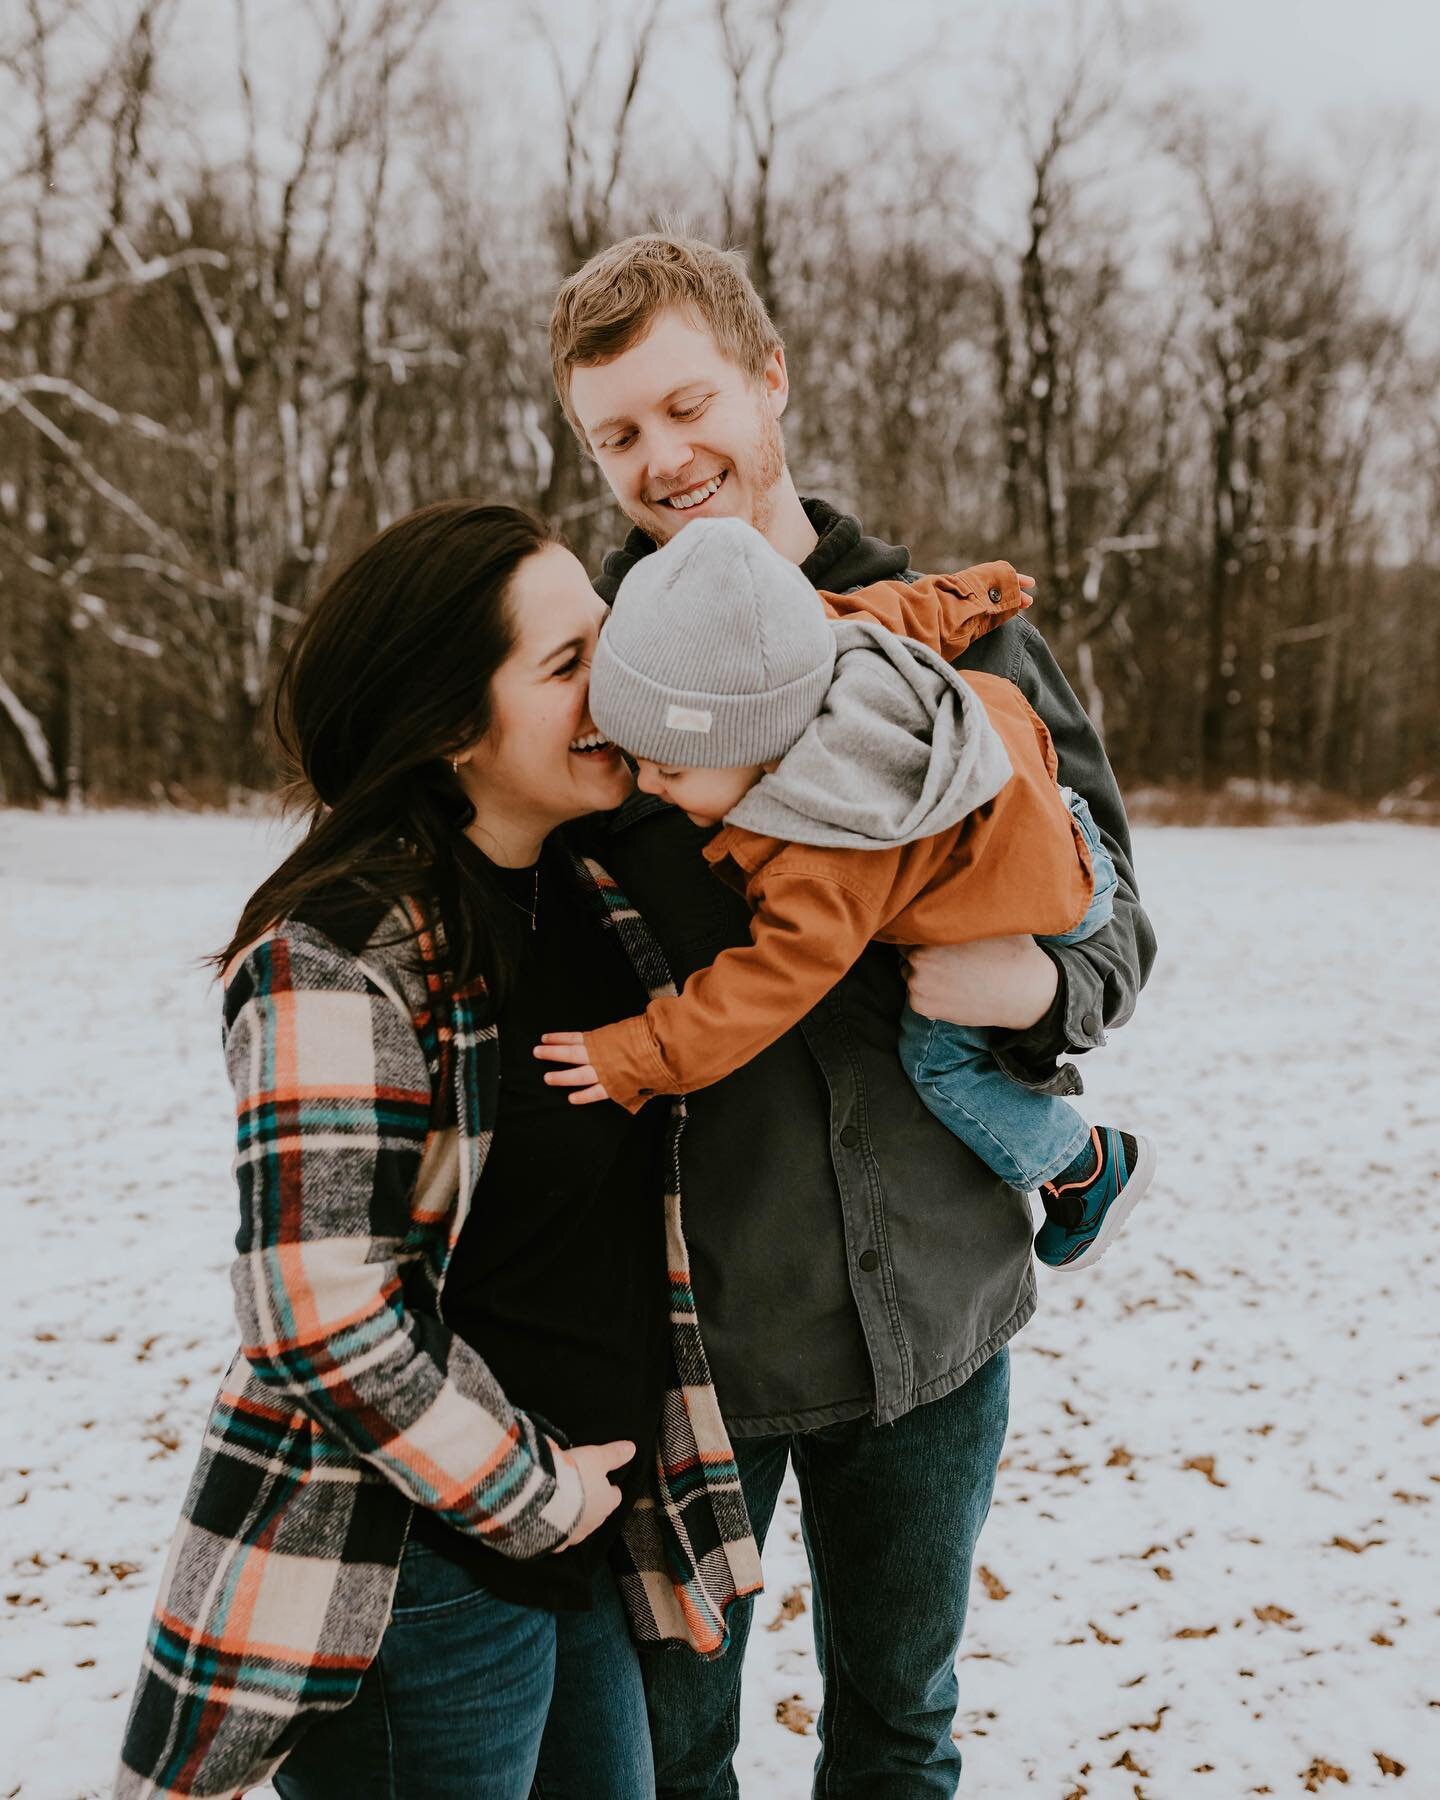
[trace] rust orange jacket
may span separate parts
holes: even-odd
[[[948,830],[894,849],[819,849],[725,825],[704,849],[718,876],[743,891],[752,909],[751,944],[727,950],[688,980],[682,994],[653,1001],[645,1013],[585,1034],[588,1058],[611,1098],[633,1112],[656,1094],[686,1093],[716,1082],[755,1056],[800,1020],[849,970],[869,942],[940,945],[1015,934],[1057,935],[1077,926],[1094,892],[1089,852],[1056,782],[1057,761],[1047,729],[1015,685],[994,675],[965,674],[1010,757],[1012,775],[998,795]],[[847,595],[821,594],[831,617],[867,617],[954,660],[978,637],[1029,604],[1009,564],[987,564],[955,575],[879,583]]]

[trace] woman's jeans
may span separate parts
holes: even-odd
[[[639,1664],[613,1577],[606,1567],[595,1578],[593,1612],[557,1614],[507,1603],[490,1594],[466,1571],[424,1544],[411,1541],[402,1556],[391,1619],[355,1700],[341,1711],[318,1715],[272,1781],[283,1800],[649,1800],[654,1794],[653,1767]]]
[[[814,1634],[824,1688],[813,1793],[829,1800],[950,1800],[959,1779],[962,1757],[951,1736],[958,1700],[956,1658],[965,1620],[976,1544],[989,1509],[1008,1421],[1009,1354],[1003,1346],[958,1388],[883,1427],[863,1418],[793,1435],[733,1439],[747,1510],[762,1545],[773,1517],[788,1462],[793,1462],[800,1493],[802,1531],[811,1569]],[[757,1599],[747,1596],[729,1608],[730,1641],[723,1655],[709,1662],[678,1649],[641,1650],[661,1800],[734,1800],[740,1791],[731,1762],[739,1740],[741,1669]],[[767,1614],[776,1608],[777,1594],[761,1598]],[[772,1800],[771,1790],[756,1789],[753,1800]]]
[[[1003,1071],[990,1047],[991,1032],[926,1018],[907,1007],[901,1017],[900,1061],[928,1109],[1008,1185],[1029,1192],[1063,1171],[1078,1155],[1089,1138],[1090,1125],[1066,1100],[1022,1086]],[[1064,934],[1036,939],[1041,944],[1069,945],[1085,940],[1110,920],[1117,883],[1115,867],[1082,796],[1065,789],[1068,806],[1090,850],[1094,876],[1094,898],[1079,924]]]

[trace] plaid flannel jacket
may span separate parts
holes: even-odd
[[[400,947],[392,914],[356,953],[307,924],[287,921],[259,941],[227,980],[224,1045],[239,1111],[236,1171],[242,1214],[232,1278],[243,1341],[217,1394],[160,1586],[123,1745],[116,1800],[168,1795],[232,1796],[266,1781],[302,1734],[306,1714],[343,1708],[354,1696],[386,1628],[401,1553],[416,1503],[518,1558],[545,1554],[567,1536],[580,1511],[579,1481],[550,1455],[542,1426],[509,1405],[480,1356],[440,1321],[439,1294],[490,1144],[498,1093],[497,1034],[485,1017],[484,984],[456,992],[445,982],[436,934]],[[672,1353],[653,1480],[629,1519],[617,1553],[620,1587],[637,1640],[676,1641],[705,1656],[724,1649],[728,1604],[760,1587],[760,1565],[697,1325],[681,1226],[678,1149],[684,1106],[673,1108],[665,1191]],[[673,991],[667,968],[642,921],[598,864],[576,858],[576,872],[652,995]],[[401,928],[424,925],[415,906]]]

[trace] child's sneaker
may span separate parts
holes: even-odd
[[[1152,1181],[1157,1159],[1151,1142],[1107,1126],[1092,1127],[1090,1139],[1071,1165],[1039,1189],[1047,1217],[1035,1238],[1034,1250],[1041,1261],[1054,1268],[1078,1269],[1098,1261]]]

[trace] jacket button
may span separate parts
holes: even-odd
[[[1003,596],[1000,588],[992,587],[988,592],[988,598],[991,603],[997,605],[1001,603]]]
[[[839,1132],[839,1143],[846,1148],[852,1148],[860,1142],[860,1132],[858,1128],[852,1125],[847,1125]]]
[[[1082,1027],[1087,1034],[1093,1035],[1097,1032],[1099,1023],[1097,1016],[1091,1011],[1083,1015],[1081,1022]]]
[[[858,1260],[860,1269],[866,1272],[873,1272],[879,1265],[879,1258],[877,1252],[872,1249],[868,1249],[860,1255]]]

